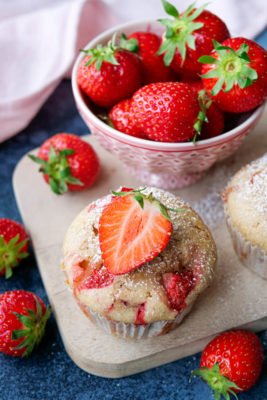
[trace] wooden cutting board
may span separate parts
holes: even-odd
[[[177,192],[199,210],[210,225],[218,248],[219,258],[216,276],[212,286],[200,296],[192,311],[180,326],[169,334],[156,338],[137,341],[127,341],[110,336],[93,325],[80,310],[65,283],[63,273],[59,267],[62,243],[66,229],[80,210],[95,199],[122,185],[135,187],[141,184],[125,173],[122,164],[112,155],[103,150],[91,135],[83,138],[91,143],[99,155],[102,166],[102,172],[99,180],[93,188],[82,193],[73,193],[58,197],[51,192],[37,171],[38,167],[26,156],[19,162],[14,173],[13,182],[16,198],[24,223],[29,231],[42,278],[67,352],[76,364],[87,372],[104,377],[117,378],[143,371],[178,359],[200,351],[215,334],[231,328],[245,326],[256,331],[267,328],[267,282],[258,277],[241,265],[233,251],[229,236],[223,218],[222,207],[218,193],[234,171],[242,165],[267,151],[267,137],[264,130],[267,120],[267,112],[253,133],[249,135],[238,154],[223,164],[219,164],[212,169],[203,180],[195,185]]]

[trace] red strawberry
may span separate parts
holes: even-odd
[[[144,316],[145,318],[145,313],[146,303],[141,303],[143,304],[140,304],[137,310],[135,322],[136,325],[144,325],[148,322],[146,322]]]
[[[195,8],[195,4],[190,5],[184,13],[180,14],[176,8],[165,0],[162,1],[165,11],[173,18],[167,19],[160,19],[161,23],[166,26],[166,31],[163,38],[163,43],[160,49],[159,53],[164,55],[164,59],[165,65],[169,65],[183,77],[194,79],[198,78],[201,71],[201,65],[198,60],[200,56],[207,54],[212,50],[213,46],[212,39],[222,41],[230,37],[226,24],[219,17],[208,11],[204,10],[205,5],[199,8]]]
[[[187,84],[192,88],[198,92],[204,89],[203,83],[201,79],[194,80],[184,79],[183,78],[182,82]]]
[[[0,295],[0,352],[11,356],[20,357],[28,356],[40,342],[44,334],[46,323],[49,318],[51,313],[49,308],[47,308],[41,299],[33,293],[22,290],[14,290]]]
[[[109,118],[115,129],[132,136],[140,138],[145,138],[145,134],[136,126],[134,114],[133,115],[131,104],[131,99],[123,100],[114,106],[109,113]]]
[[[219,400],[222,396],[226,399],[230,399],[230,394],[234,394],[238,392],[247,390],[255,384],[259,377],[262,368],[263,360],[263,349],[260,341],[255,333],[243,330],[235,330],[222,333],[216,337],[207,345],[202,354],[200,364],[201,368],[193,373],[200,376],[209,384],[215,395],[215,398]]]
[[[39,171],[43,173],[45,179],[49,184],[53,192],[57,194],[62,194],[68,191],[80,191],[90,187],[95,183],[100,169],[99,161],[97,156],[91,145],[81,139],[75,135],[67,133],[59,133],[46,140],[40,148],[37,157],[33,155],[29,155],[30,158],[41,166]]]
[[[28,246],[29,238],[23,226],[16,222],[10,219],[2,218],[0,221],[0,276],[5,275],[6,278],[10,278],[13,274],[12,269],[18,265],[22,259],[28,256]]]
[[[206,94],[203,86],[203,82],[200,80],[195,80],[193,81],[186,81],[185,83],[190,84],[191,88],[195,89],[198,94],[199,98],[200,106],[205,108],[205,119],[200,129],[200,133],[198,139],[206,139],[214,137],[219,135],[223,133],[224,129],[224,114],[212,101]]]
[[[112,192],[117,196],[104,209],[99,221],[99,239],[103,262],[105,266],[111,274],[118,275],[127,273],[137,268],[143,264],[153,259],[164,250],[168,243],[172,232],[172,224],[169,219],[166,207],[153,197],[152,194],[148,195],[143,194],[141,189],[130,192]]]
[[[95,269],[89,272],[85,273],[83,277],[79,279],[79,284],[78,288],[79,290],[88,289],[97,289],[101,288],[106,287],[112,284],[114,279],[114,276],[107,271],[106,268],[102,267],[101,269]]]
[[[195,133],[194,125],[198,117],[199,110],[198,95],[189,85],[183,83],[173,82],[168,82],[164,83],[156,83],[144,86],[134,94],[132,102],[132,108],[138,126],[146,134],[149,139],[165,142],[182,142],[191,139]]]
[[[141,86],[142,76],[142,70],[141,63],[137,55],[129,51],[119,47],[112,41],[105,46],[99,45],[95,49],[83,50],[87,56],[81,61],[77,76],[78,85],[85,94],[96,104],[103,107],[111,107],[123,99],[128,98]]]
[[[161,38],[157,35],[153,33],[149,32],[135,32],[128,36],[131,39],[136,39],[138,43],[139,48],[138,53],[141,59],[143,67],[143,76],[144,84],[147,84],[157,82],[165,82],[174,80],[174,75],[169,67],[165,66],[163,60],[163,56],[157,54],[161,44]]]
[[[202,70],[202,79],[206,90],[216,104],[223,110],[227,112],[237,113],[246,112],[251,110],[263,103],[267,96],[267,51],[253,41],[240,37],[226,40],[221,44],[214,41],[214,45],[215,49],[210,56],[204,56],[200,58],[200,62],[204,63]]]
[[[186,301],[185,303],[186,298],[195,285],[193,274],[190,270],[178,273],[165,273],[163,276],[163,284],[165,288],[170,305],[174,309],[180,312],[186,307]]]
[[[201,131],[200,135],[200,139],[207,139],[215,137],[223,133],[224,129],[224,114],[213,102],[209,107],[206,112],[206,117],[207,121],[204,122]]]

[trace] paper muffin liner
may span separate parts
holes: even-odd
[[[259,247],[254,245],[246,239],[244,237],[237,229],[238,228],[234,227],[230,217],[226,214],[226,221],[228,229],[232,239],[234,249],[238,257],[243,265],[264,279],[267,279],[267,254]]]
[[[174,329],[180,324],[185,316],[191,311],[192,305],[190,305],[179,314],[178,314],[174,320],[170,321],[159,321],[151,323],[144,325],[137,325],[133,323],[116,322],[104,317],[87,307],[83,310],[93,323],[107,333],[120,337],[124,339],[137,339],[150,338],[164,334],[165,334]]]

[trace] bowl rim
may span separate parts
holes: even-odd
[[[133,137],[117,130],[106,124],[93,113],[86,104],[83,98],[76,79],[79,65],[84,56],[85,55],[81,52],[76,59],[72,69],[71,82],[74,98],[78,108],[94,126],[102,132],[116,140],[125,144],[157,151],[162,150],[173,152],[174,151],[192,151],[212,147],[229,141],[249,129],[252,124],[259,118],[263,111],[266,103],[264,103],[253,111],[251,115],[242,123],[236,127],[213,138],[201,140],[195,143],[191,142],[181,142],[175,143],[171,142],[159,142]],[[144,20],[137,20],[117,25],[107,30],[96,36],[85,45],[84,49],[90,48],[111,38],[115,32],[120,31],[142,25],[157,25],[161,26],[158,21],[146,19]]]

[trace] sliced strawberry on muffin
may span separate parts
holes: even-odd
[[[168,215],[167,210],[163,205],[151,195],[146,195],[140,190],[129,192],[112,192],[117,196],[103,211],[99,221],[99,238],[103,261],[109,272],[116,275],[124,274],[151,260],[161,253],[168,244],[172,231],[172,224]]]

